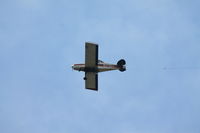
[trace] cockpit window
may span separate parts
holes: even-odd
[[[99,60],[98,59],[98,63],[105,63],[103,61]]]

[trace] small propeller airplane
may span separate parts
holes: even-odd
[[[125,67],[126,61],[123,59],[120,60],[116,63],[118,64],[114,64],[106,63],[100,60],[98,60],[98,44],[93,43],[89,42],[86,42],[85,45],[85,64],[76,64],[72,65],[72,69],[79,71],[81,71],[85,72],[85,77],[83,78],[85,81],[85,88],[87,89],[94,90],[98,91],[98,72],[101,72],[114,70],[118,70],[122,72],[126,71],[126,65]]]

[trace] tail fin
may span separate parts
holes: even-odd
[[[119,71],[123,72],[126,71],[126,65],[125,67],[126,61],[123,59],[119,60],[117,63],[118,68],[119,66]]]

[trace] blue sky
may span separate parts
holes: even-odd
[[[195,0],[185,1],[173,0],[120,0],[60,0],[56,1],[50,0],[0,0],[0,132],[3,133],[56,133],[86,133],[91,132],[100,133],[104,132],[115,133],[200,133],[200,102],[200,81],[200,44],[200,32],[199,1]],[[87,41],[95,42],[99,44],[99,55],[100,59],[110,63],[115,63],[122,58],[126,59],[127,63],[127,71],[123,73],[116,71],[99,74],[99,91],[95,92],[84,89],[83,73],[70,70],[73,63],[80,63],[84,62],[84,43]]]

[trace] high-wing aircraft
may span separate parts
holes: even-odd
[[[103,61],[99,60],[98,59],[98,44],[87,42],[85,44],[85,64],[76,64],[72,65],[72,69],[79,71],[81,71],[85,72],[85,77],[83,78],[85,81],[85,87],[86,89],[95,90],[97,91],[98,89],[98,72],[110,71],[113,70],[118,70],[122,72],[124,72],[126,69],[126,65],[125,67],[126,61],[123,59],[119,60],[117,63],[117,64],[104,63]]]

